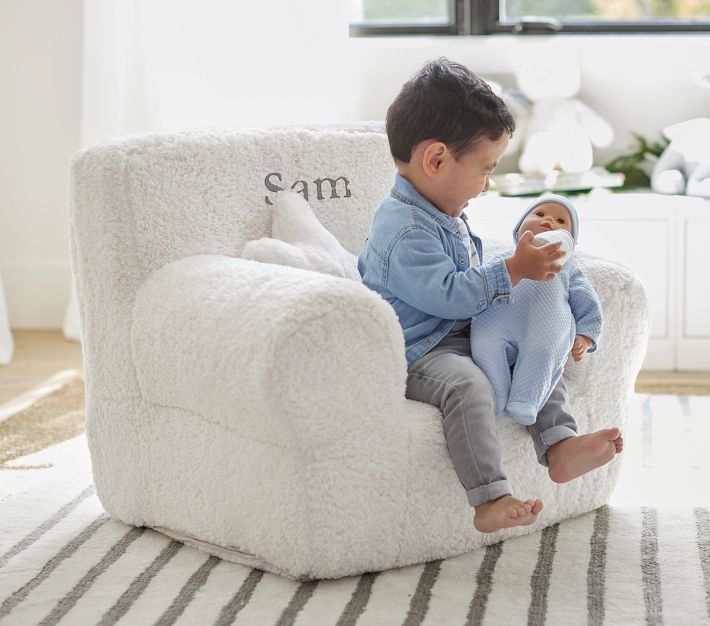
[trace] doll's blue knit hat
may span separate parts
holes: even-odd
[[[566,198],[562,196],[554,194],[546,194],[536,199],[529,205],[516,224],[513,230],[513,238],[515,243],[518,244],[518,239],[517,232],[527,215],[538,206],[545,203],[552,202],[563,205],[567,210],[570,216],[571,224],[571,234],[576,245],[577,241],[578,231],[578,218],[576,210],[572,203]]]

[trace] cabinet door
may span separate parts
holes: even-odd
[[[649,343],[643,369],[674,369],[676,365],[676,339],[674,331],[676,326],[675,287],[672,277],[674,273],[673,244],[673,223],[665,219],[635,219],[631,220],[587,219],[584,223],[584,230],[581,236],[579,249],[618,263],[631,269],[644,286],[649,301],[651,324]]]
[[[651,339],[668,339],[672,325],[672,309],[669,291],[670,259],[670,242],[669,223],[665,220],[588,220],[583,224],[584,231],[580,238],[579,250],[610,260],[630,268],[642,282],[649,298],[652,320]]]
[[[681,226],[679,248],[682,252],[681,265],[679,269],[679,279],[681,291],[681,324],[677,355],[678,369],[699,370],[710,370],[710,246],[707,240],[710,229],[710,218],[693,218],[684,219]]]
[[[515,222],[510,220],[490,219],[482,219],[480,220],[470,221],[471,230],[477,235],[486,240],[492,240],[498,243],[508,244],[512,248],[514,244],[512,233],[512,228]]]

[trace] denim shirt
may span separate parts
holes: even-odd
[[[481,240],[471,233],[465,213],[461,215],[481,261],[480,267],[470,267],[470,249],[458,236],[458,220],[442,212],[422,196],[408,180],[397,173],[393,188],[375,212],[368,237],[363,245],[358,262],[358,269],[365,285],[379,294],[392,305],[403,328],[407,361],[409,366],[435,346],[449,331],[456,320],[471,318],[485,309],[495,301],[508,301],[512,285],[504,260],[500,259],[484,264]]]

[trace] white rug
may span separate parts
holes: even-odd
[[[710,436],[710,397],[638,396],[633,398],[627,429],[624,466],[619,486],[608,506],[526,537],[511,540],[456,558],[382,573],[318,583],[298,583],[209,557],[150,530],[129,527],[106,517],[94,493],[84,435],[10,463],[19,466],[52,465],[46,469],[0,471],[0,625],[63,624],[297,624],[301,625],[466,624],[516,625],[639,624],[710,625],[710,467],[706,451]]]

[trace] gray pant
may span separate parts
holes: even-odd
[[[471,506],[476,506],[513,492],[501,466],[501,453],[497,433],[494,393],[488,380],[471,358],[470,340],[466,330],[449,334],[429,352],[415,361],[409,369],[406,392],[407,398],[437,406],[443,412],[443,425],[446,442],[458,477],[464,488]],[[544,466],[548,465],[546,452],[552,445],[577,434],[577,424],[569,412],[568,397],[564,380],[560,379],[547,402],[540,412],[535,423],[526,427],[532,438],[539,462]]]

